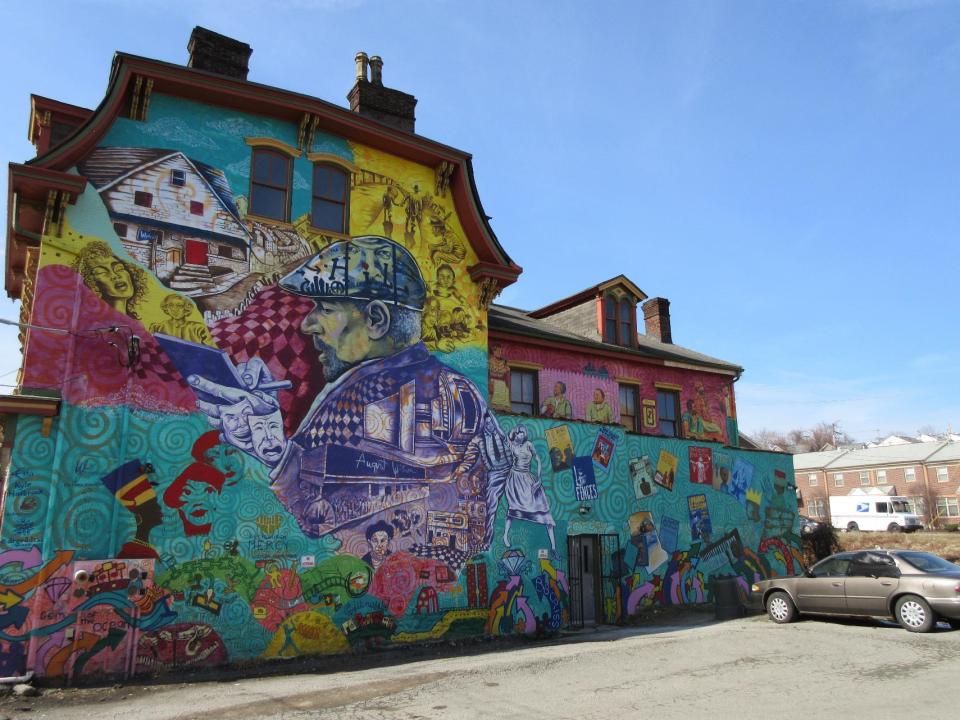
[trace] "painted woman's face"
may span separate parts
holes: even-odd
[[[132,298],[134,291],[132,279],[129,272],[121,261],[103,255],[89,259],[87,263],[101,293],[105,298],[114,299],[127,299]]]
[[[187,480],[180,496],[184,503],[183,511],[190,522],[199,525],[209,523],[209,515],[214,508],[216,488],[209,484],[201,481]]]

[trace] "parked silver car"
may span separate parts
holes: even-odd
[[[840,552],[819,562],[801,576],[778,578],[760,581],[752,586],[753,593],[762,603],[770,619],[777,623],[790,623],[800,614],[843,616],[870,616],[896,619],[907,631],[927,632],[933,629],[940,618],[960,630],[960,566],[931,553],[911,550],[876,550]]]

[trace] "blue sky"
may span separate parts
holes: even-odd
[[[92,108],[102,99],[114,50],[185,64],[187,38],[197,24],[252,44],[250,79],[346,104],[358,49],[384,57],[384,83],[418,96],[417,132],[472,153],[480,195],[500,240],[526,272],[499,301],[533,309],[623,271],[649,295],[670,298],[675,342],[746,367],[736,391],[742,430],[787,429],[834,421],[857,439],[924,426],[960,431],[960,302],[960,2],[931,0],[616,2],[506,2],[314,0],[137,3],[114,0],[8,2],[0,5],[0,59],[7,70],[0,91],[0,160],[19,162],[33,156],[26,135],[31,92]],[[0,334],[0,382],[13,384],[17,362],[16,332],[5,327]],[[0,317],[16,318],[17,306],[3,298]],[[1,173],[0,196],[6,198],[6,173]]]

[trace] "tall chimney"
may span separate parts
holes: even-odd
[[[672,338],[669,308],[669,299],[655,297],[648,300],[642,305],[645,324],[645,334],[661,342],[672,344]]]
[[[190,54],[188,67],[202,70],[241,80],[247,80],[249,58],[253,49],[247,44],[201,27],[197,25],[192,31],[187,48]]]
[[[357,75],[355,84],[347,96],[352,111],[406,132],[414,133],[415,123],[415,108],[417,101],[415,97],[401,91],[385,87],[382,80],[383,59],[375,54],[367,60],[366,54],[361,52],[356,55]],[[366,67],[369,61],[370,81],[366,76]]]
[[[367,80],[368,76],[368,68],[369,60],[367,54],[361,51],[357,53],[355,57],[356,67],[356,81]]]

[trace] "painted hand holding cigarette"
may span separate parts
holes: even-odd
[[[198,375],[192,375],[187,378],[188,383],[196,390],[215,399],[211,402],[198,399],[197,408],[206,415],[211,425],[219,431],[226,442],[256,457],[271,467],[276,466],[283,454],[287,441],[284,436],[282,416],[276,395],[279,390],[293,387],[289,381],[276,381],[262,360],[255,357],[248,362],[239,364],[236,370],[245,388],[232,387],[216,383]]]

